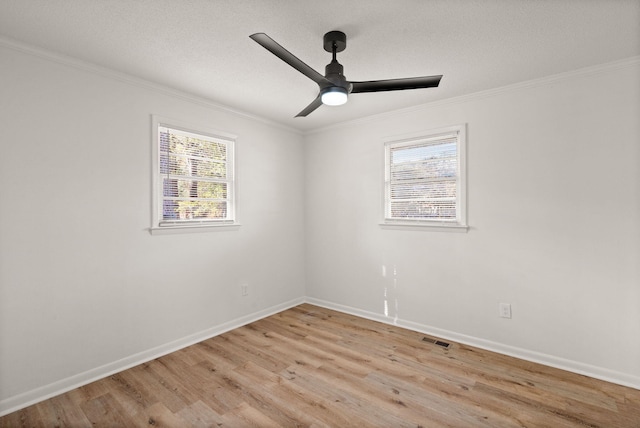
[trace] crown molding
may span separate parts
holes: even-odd
[[[475,100],[494,97],[501,94],[531,88],[545,86],[560,82],[602,74],[640,65],[640,56],[634,56],[620,60],[551,75],[526,81],[441,100],[434,101],[409,107],[342,122],[306,131],[303,135],[310,135],[355,125],[366,124],[390,118],[395,116],[424,111],[467,102]]]
[[[4,36],[0,36],[0,46],[105,77],[139,87],[168,95],[201,105],[216,110],[259,122],[302,136],[311,135],[341,128],[383,120],[394,116],[407,114],[466,102],[474,100],[493,97],[500,94],[535,87],[550,85],[558,82],[591,76],[640,65],[640,56],[635,56],[611,62],[583,68],[477,92],[377,114],[338,123],[305,131],[285,125],[281,123],[226,106],[210,99],[102,66],[24,43]]]
[[[207,98],[154,82],[129,74],[117,71],[113,69],[34,46],[0,35],[0,46],[66,66],[138,87],[171,96],[222,112],[259,122],[299,135],[303,135],[302,131],[262,117],[231,108]]]

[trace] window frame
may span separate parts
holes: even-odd
[[[383,143],[384,152],[383,165],[382,220],[379,225],[384,228],[399,229],[434,230],[458,232],[466,232],[469,227],[467,223],[467,193],[466,154],[466,124],[460,124],[428,130],[412,134],[387,138]],[[391,217],[390,212],[391,171],[390,166],[390,153],[393,148],[412,146],[422,143],[434,142],[455,135],[456,143],[456,157],[457,161],[456,176],[456,220],[441,220]]]
[[[185,122],[156,115],[152,115],[152,205],[151,234],[197,232],[234,229],[239,225],[237,218],[237,198],[236,183],[237,179],[235,154],[236,150],[236,135],[199,125]],[[163,191],[162,187],[163,175],[160,171],[160,127],[165,127],[177,131],[204,137],[225,143],[227,152],[227,173],[231,176],[227,178],[228,182],[227,191],[227,219],[199,219],[170,222],[163,221]]]

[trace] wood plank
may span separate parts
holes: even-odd
[[[103,426],[129,426],[137,424],[137,420],[129,416],[130,414],[109,394],[105,394],[85,402],[80,405],[80,407],[92,425]]]
[[[177,414],[184,422],[184,426],[221,426],[223,423],[223,417],[201,401],[196,401],[178,412]]]
[[[91,426],[91,423],[83,411],[79,407],[75,405],[69,394],[63,394],[37,404],[36,407],[40,416],[40,420],[44,422],[56,421],[54,425],[61,427]]]
[[[336,417],[345,417],[353,423],[345,426],[370,426],[415,427],[415,422],[404,420],[378,406],[366,397],[359,394],[355,394],[351,391],[346,391],[338,386],[335,381],[324,376],[318,376],[317,369],[303,366],[286,369],[282,374],[289,382],[283,384],[283,388],[303,394],[314,394],[324,399],[325,407]]]
[[[383,427],[477,427],[640,428],[640,391],[453,342],[447,349],[422,341],[424,334],[303,303],[298,306],[10,414],[0,418],[0,427],[99,426],[170,426],[341,427],[360,426]]]

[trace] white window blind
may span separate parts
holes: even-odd
[[[158,177],[156,185],[158,208],[158,226],[163,227],[169,226],[226,223],[234,223],[234,172],[233,157],[234,141],[222,138],[214,137],[158,124],[157,132],[158,140]]]
[[[464,199],[463,148],[461,127],[453,127],[444,132],[440,132],[413,139],[385,143],[385,221],[389,223],[398,222],[407,222],[423,224],[441,224],[464,225]]]

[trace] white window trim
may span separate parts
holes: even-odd
[[[237,196],[237,178],[235,158],[236,142],[237,136],[201,125],[189,123],[152,114],[152,163],[151,167],[152,173],[151,187],[152,201],[151,211],[152,215],[150,231],[151,235],[202,232],[237,230],[240,225],[236,206]],[[160,225],[162,218],[160,204],[161,198],[159,185],[162,181],[159,169],[159,140],[158,129],[159,125],[185,132],[203,135],[232,142],[233,149],[231,155],[233,170],[233,187],[231,192],[230,207],[233,211],[233,220],[191,222],[178,224]]]
[[[466,192],[467,184],[466,147],[466,124],[459,124],[405,135],[386,138],[383,142],[384,154],[382,160],[383,165],[382,194],[382,219],[379,224],[382,229],[410,230],[427,230],[451,232],[467,232],[469,228],[467,221],[467,196]],[[410,144],[417,141],[422,141],[436,138],[440,135],[458,133],[457,158],[457,173],[459,186],[456,193],[456,221],[447,221],[412,219],[392,219],[387,217],[387,201],[389,189],[388,165],[389,147],[397,145]]]

